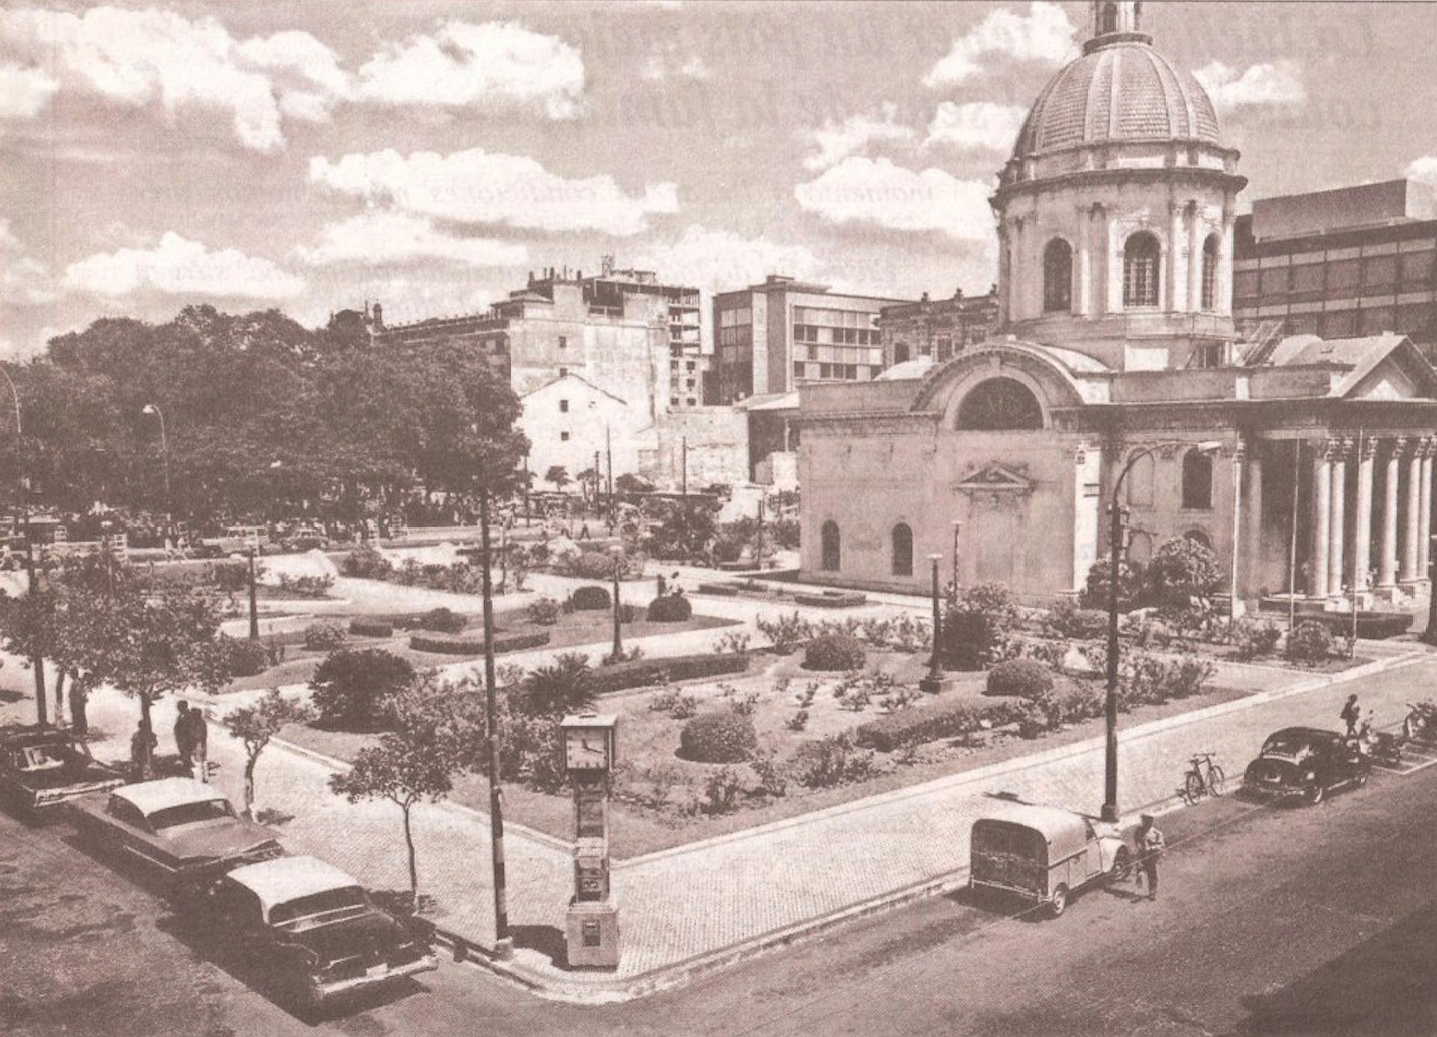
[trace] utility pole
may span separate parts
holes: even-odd
[[[613,536],[615,528],[615,506],[612,445],[610,426],[606,423],[605,431],[606,435],[607,482],[608,504],[608,535]]]
[[[1429,645],[1437,646],[1437,536],[1430,536],[1429,541],[1429,621],[1428,626],[1422,637],[1423,642]]]
[[[512,954],[513,944],[510,936],[506,902],[506,878],[504,849],[500,762],[497,727],[498,723],[492,588],[489,493],[487,488],[480,490],[480,524],[481,530],[483,623],[487,766],[490,797],[491,850],[496,957],[507,960]]]
[[[32,531],[29,522],[29,487],[24,475],[24,458],[22,416],[18,391],[6,368],[0,364],[0,369],[12,393],[16,425],[16,452],[23,525],[25,538],[28,590],[33,602],[38,592],[38,583],[34,552]],[[41,727],[48,726],[44,661],[43,653],[37,648],[31,658],[36,694],[37,725]]]
[[[252,545],[248,551],[248,590],[249,612],[249,639],[257,641],[260,636],[257,607],[257,587],[256,548]]]
[[[763,535],[765,512],[765,502],[761,494],[758,502],[757,517],[757,532],[756,567],[760,570],[764,569],[763,556]]]

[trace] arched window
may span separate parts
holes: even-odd
[[[909,347],[906,343],[900,342],[895,344],[894,351],[894,364],[904,363],[910,359]]]
[[[1219,254],[1219,241],[1217,235],[1210,235],[1206,240],[1203,247],[1201,278],[1201,309],[1205,311],[1215,310],[1217,306],[1217,274]]]
[[[1125,307],[1158,307],[1161,247],[1157,239],[1150,233],[1140,232],[1128,237],[1124,251],[1124,292],[1123,299]]]
[[[959,406],[956,427],[961,430],[995,431],[1000,430],[1041,430],[1044,426],[1042,407],[1032,391],[1020,382],[1010,378],[996,377],[985,380],[971,390]]]
[[[1103,4],[1100,33],[1104,34],[1117,32],[1118,20],[1118,5],[1114,1]]]
[[[892,544],[892,574],[896,576],[913,576],[913,540],[911,527],[905,523],[898,523],[893,528],[891,536]]]
[[[1070,311],[1072,299],[1072,251],[1067,242],[1060,238],[1054,238],[1045,248],[1043,266],[1043,312]]]
[[[841,545],[839,528],[835,521],[829,520],[824,522],[821,528],[821,557],[820,568],[824,571],[839,571],[841,560]]]
[[[1182,508],[1187,509],[1200,509],[1207,510],[1212,508],[1213,463],[1210,456],[1194,448],[1184,455],[1182,463]]]

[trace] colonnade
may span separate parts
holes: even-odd
[[[1339,596],[1348,591],[1360,594],[1373,590],[1389,594],[1399,587],[1411,590],[1427,579],[1432,518],[1431,507],[1434,456],[1437,452],[1437,436],[1368,437],[1334,437],[1320,443],[1313,465],[1308,594],[1317,599]],[[1371,587],[1371,560],[1374,528],[1379,538],[1375,571],[1376,585]],[[1381,499],[1373,497],[1377,465],[1384,466]],[[1355,486],[1349,491],[1348,465],[1356,466]],[[1351,544],[1346,540],[1349,506],[1353,512]]]

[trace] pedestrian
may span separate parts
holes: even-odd
[[[1155,827],[1153,815],[1143,814],[1140,819],[1140,826],[1136,833],[1137,847],[1139,853],[1138,862],[1141,877],[1145,878],[1148,892],[1147,899],[1156,900],[1159,882],[1158,868],[1159,860],[1165,848],[1163,833]]]
[[[1349,696],[1339,715],[1339,719],[1344,720],[1346,727],[1346,735],[1349,739],[1356,735],[1360,716],[1360,709],[1357,703],[1359,697],[1354,693]]]
[[[182,768],[189,772],[193,766],[193,751],[194,747],[191,724],[189,704],[184,700],[180,700],[177,704],[178,713],[173,728],[174,739]]]
[[[201,782],[208,782],[207,745],[208,726],[203,712],[192,708],[189,712],[189,725],[194,775]]]
[[[578,536],[578,540],[589,540],[591,535],[587,521],[584,521],[581,526]]]
[[[153,761],[154,754],[158,747],[158,740],[152,731],[147,731],[143,721],[139,722],[131,740],[131,757],[133,780],[138,782],[146,779],[146,761]]]

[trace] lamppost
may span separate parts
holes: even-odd
[[[162,461],[164,477],[166,512],[166,538],[173,537],[172,501],[166,425],[164,416],[160,406],[148,402],[141,410],[143,416],[157,416],[160,430]]]
[[[1429,541],[1429,619],[1428,626],[1422,637],[1423,642],[1429,645],[1437,645],[1437,536],[1430,536]]]
[[[37,574],[34,555],[33,539],[29,525],[29,491],[24,476],[23,429],[18,391],[5,366],[0,364],[0,370],[12,394],[16,425],[16,448],[17,470],[23,529],[25,537],[28,591],[32,596],[38,592]],[[37,724],[42,727],[48,726],[44,664],[43,654],[37,651],[31,658],[36,694]]]
[[[487,768],[490,797],[491,854],[495,924],[495,956],[504,959],[511,957],[513,949],[507,914],[506,876],[503,843],[503,824],[501,782],[501,768],[498,745],[498,721],[492,589],[489,491],[482,488],[479,493],[482,562],[481,579],[483,622]]]
[[[961,531],[963,524],[961,520],[952,520],[953,534],[952,573],[952,584],[955,595],[959,584],[959,552]]]
[[[929,663],[929,673],[919,681],[920,690],[929,694],[936,694],[946,689],[948,682],[943,675],[940,658],[941,621],[939,585],[939,562],[942,556],[936,552],[928,556],[931,564],[931,588],[933,623],[932,651]]]
[[[620,571],[623,555],[623,547],[616,544],[611,546],[610,550],[613,557],[613,633],[612,662],[621,662],[623,651],[621,639],[620,600]]]
[[[758,502],[757,513],[757,535],[756,556],[755,560],[756,568],[762,571],[764,567],[763,558],[763,530],[765,514],[765,502],[761,494]]]
[[[1123,525],[1123,510],[1119,503],[1121,488],[1127,476],[1138,461],[1165,447],[1187,445],[1180,442],[1166,442],[1151,445],[1133,453],[1113,484],[1110,503],[1110,557],[1105,710],[1106,724],[1105,770],[1105,796],[1101,814],[1103,820],[1113,822],[1118,821],[1117,794],[1118,746],[1117,741],[1117,697],[1119,666],[1118,620],[1119,616],[1119,580],[1124,538]],[[1196,449],[1205,454],[1210,454],[1221,448],[1221,442],[1206,441],[1197,444]]]

